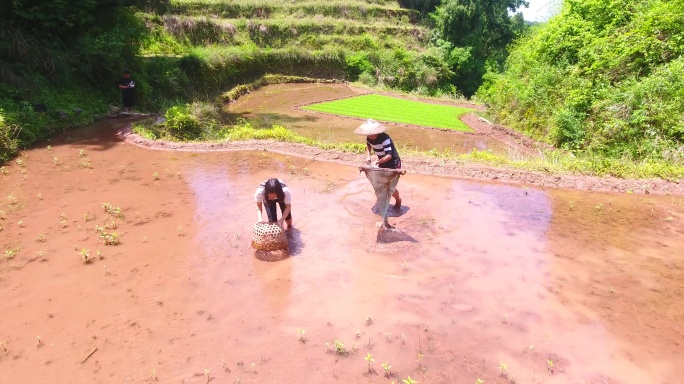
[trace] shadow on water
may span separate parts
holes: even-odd
[[[399,242],[404,242],[419,243],[416,239],[407,233],[402,230],[395,227],[385,227],[383,224],[378,230],[376,241],[379,243],[386,243],[384,244]]]
[[[301,237],[301,232],[297,227],[292,227],[286,232],[287,234],[289,246],[289,255],[294,256],[300,253],[304,247],[304,243]]]
[[[387,211],[387,217],[400,217],[404,215],[409,212],[410,208],[410,206],[402,205],[399,210],[395,209],[393,205],[390,205],[390,206]],[[375,214],[379,216],[381,216],[378,203],[376,203],[371,209],[371,211]]]

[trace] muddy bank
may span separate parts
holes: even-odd
[[[512,183],[529,186],[576,189],[580,190],[625,193],[629,192],[646,194],[677,195],[684,195],[684,184],[660,179],[623,179],[612,177],[603,177],[568,175],[560,175],[509,168],[500,168],[477,164],[460,162],[455,160],[400,154],[402,158],[402,165],[409,173],[452,177],[464,179],[493,181],[503,183]],[[157,141],[151,141],[131,132],[129,124],[119,131],[119,135],[132,144],[151,149],[164,150],[197,151],[267,151],[315,160],[355,166],[359,165],[365,160],[365,156],[341,151],[325,150],[300,144],[262,140],[231,142],[201,143],[202,142],[184,143]],[[364,140],[359,136],[359,141]]]

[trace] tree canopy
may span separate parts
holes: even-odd
[[[506,58],[506,47],[525,29],[525,24],[521,14],[510,16],[509,11],[513,11],[528,4],[523,0],[443,0],[431,16],[435,24],[433,36],[433,42],[444,50],[451,68],[455,72],[454,80],[456,87],[466,96],[472,95],[480,85],[487,66],[500,67]]]

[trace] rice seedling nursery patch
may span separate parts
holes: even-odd
[[[460,120],[460,116],[474,110],[473,109],[453,106],[427,103],[373,94],[369,94],[305,106],[301,109],[353,117],[368,118],[384,121],[401,123],[460,131],[473,131],[467,125]]]

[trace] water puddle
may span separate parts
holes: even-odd
[[[378,216],[374,213],[375,197],[369,182],[356,168],[264,152],[169,152],[144,150],[115,139],[116,124],[105,123],[51,140],[50,147],[26,151],[22,166],[10,162],[1,183],[3,251],[19,248],[14,257],[0,260],[0,298],[5,305],[0,322],[0,365],[8,382],[33,382],[49,377],[56,383],[175,381],[190,383],[223,382],[262,383],[387,382],[380,364],[388,361],[395,383],[409,376],[422,383],[502,382],[500,363],[506,364],[507,377],[520,383],[536,382],[575,383],[677,382],[684,372],[679,362],[684,341],[682,295],[684,291],[684,201],[679,197],[606,194],[527,188],[407,174],[398,183],[406,207],[389,221],[409,236],[410,240],[376,244]],[[293,232],[290,257],[278,262],[259,261],[250,245],[251,229],[256,219],[253,194],[257,184],[271,177],[285,179],[292,193]],[[117,246],[103,245],[94,227],[116,221],[122,242]],[[100,207],[105,202],[120,207],[126,217],[114,219]],[[102,251],[104,256],[84,265],[81,250]],[[367,352],[375,359],[368,374]]]

